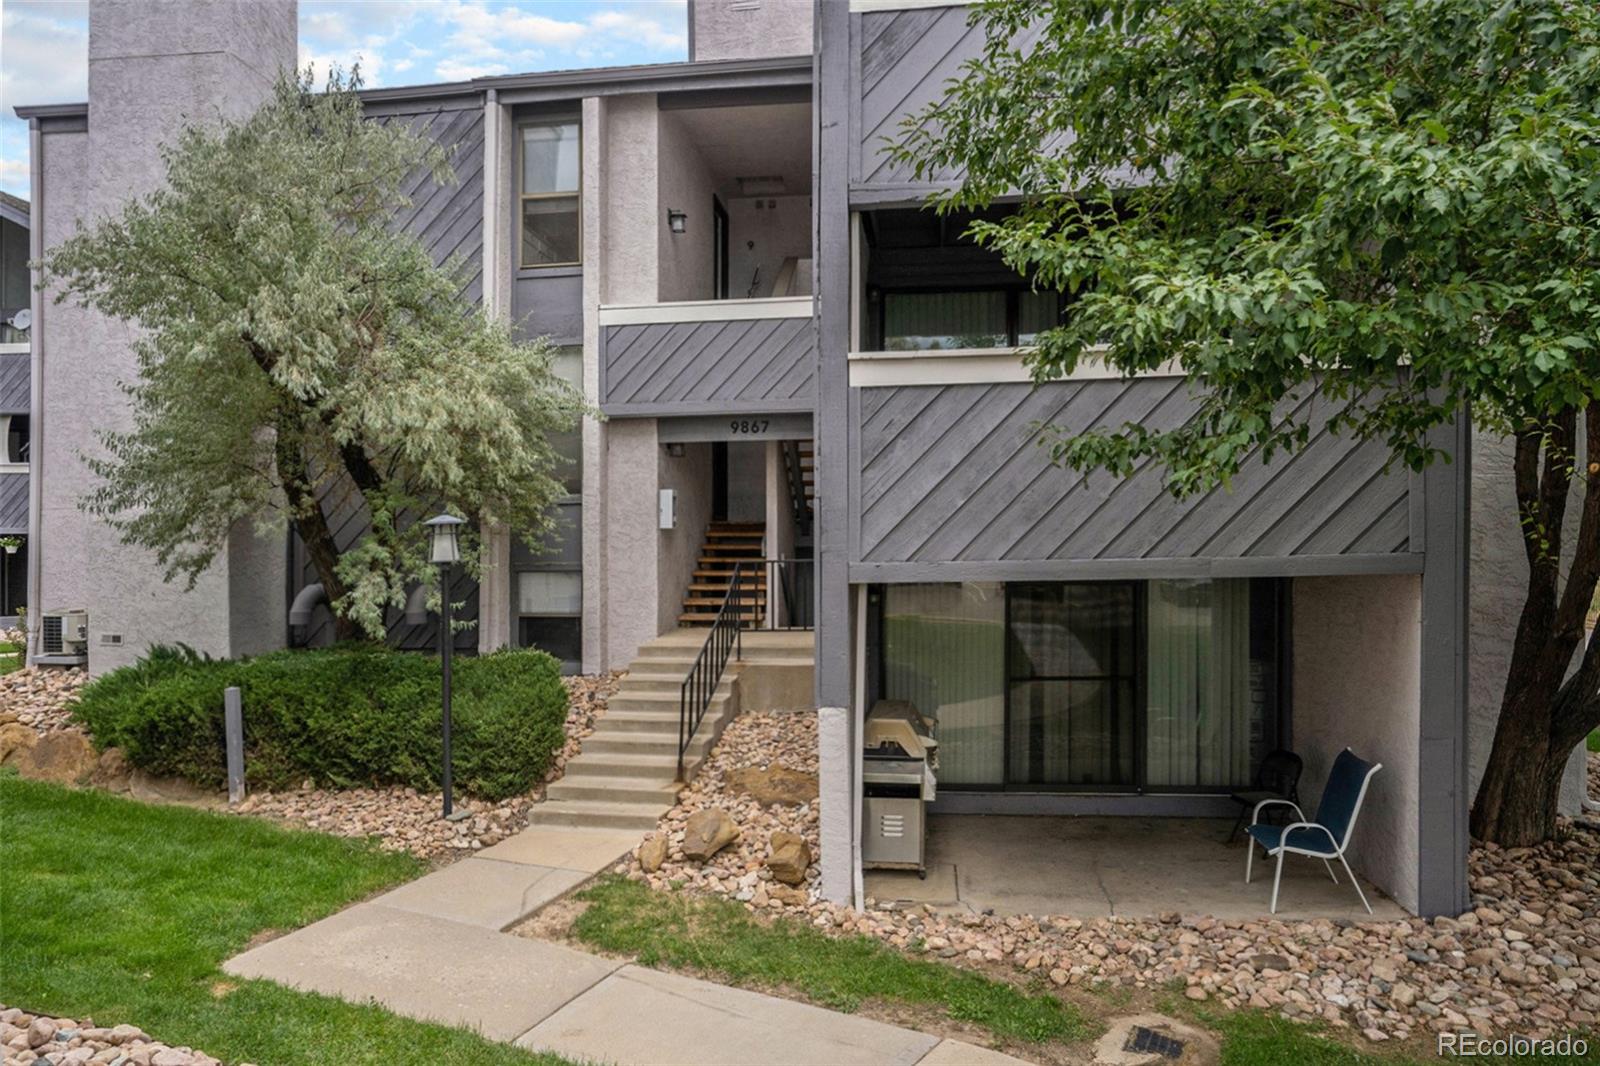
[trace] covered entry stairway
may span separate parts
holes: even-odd
[[[564,777],[549,787],[546,800],[530,810],[530,824],[649,830],[675,801],[681,688],[707,636],[704,628],[683,628],[643,645],[591,736],[583,740],[581,753],[566,764]],[[742,709],[808,709],[812,707],[813,634],[808,631],[747,631],[742,634],[743,660],[730,660],[703,719],[685,754],[684,779],[691,780],[728,722]]]

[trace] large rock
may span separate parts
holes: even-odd
[[[88,738],[82,731],[69,729],[39,738],[36,744],[25,752],[17,754],[14,763],[22,777],[64,784],[77,784],[87,781],[98,761],[98,756]]]
[[[91,786],[115,793],[124,793],[129,791],[131,774],[133,769],[121,748],[109,747],[101,755],[88,781]]]
[[[685,836],[682,846],[683,855],[691,860],[704,862],[722,848],[739,838],[739,829],[727,812],[716,807],[697,811],[689,817],[685,825]]]
[[[734,770],[728,777],[728,784],[734,791],[747,793],[764,805],[781,804],[798,805],[814,801],[818,796],[818,778],[816,774],[798,771],[779,765],[767,767],[745,767]]]
[[[801,885],[805,880],[805,874],[812,861],[810,850],[804,838],[794,833],[779,831],[773,833],[770,839],[771,852],[765,864],[775,879],[788,885]]]
[[[638,856],[641,867],[647,873],[656,872],[663,864],[667,856],[667,840],[663,835],[655,834],[646,838],[639,847]]]
[[[38,740],[38,734],[30,727],[14,720],[0,726],[0,765],[10,764],[34,747]]]

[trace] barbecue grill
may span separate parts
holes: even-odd
[[[907,701],[881,700],[871,708],[865,720],[863,763],[863,865],[870,868],[911,869],[926,877],[926,803],[936,797],[937,741],[932,734],[933,723]]]

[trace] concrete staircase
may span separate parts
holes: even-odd
[[[583,741],[581,754],[567,763],[563,777],[548,787],[546,800],[530,810],[530,824],[648,831],[673,804],[681,783],[676,781],[680,689],[706,637],[707,630],[685,628],[663,636],[641,647],[594,733]],[[741,685],[767,703],[774,688],[770,680],[810,668],[813,652],[811,632],[749,632],[743,633],[744,661],[730,661],[685,757],[684,778],[691,781],[725,727],[740,710]]]

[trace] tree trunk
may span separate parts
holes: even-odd
[[[327,522],[307,467],[301,431],[291,410],[279,416],[276,446],[276,457],[278,472],[295,528],[307,550],[308,556],[323,586],[334,622],[335,639],[342,642],[360,640],[366,636],[357,624],[332,606],[347,592],[337,572],[339,550]]]
[[[1573,749],[1600,723],[1600,643],[1590,641],[1576,671],[1567,676],[1585,636],[1584,623],[1600,580],[1600,404],[1591,404],[1585,412],[1586,448],[1582,467],[1576,465],[1576,411],[1568,411],[1547,425],[1525,428],[1517,434],[1515,472],[1519,514],[1529,563],[1528,586],[1517,630],[1493,747],[1473,805],[1470,824],[1474,837],[1506,846],[1528,846],[1550,838],[1555,831],[1562,778]],[[1575,477],[1584,487],[1579,526],[1571,565],[1563,583],[1560,564],[1567,500]]]

